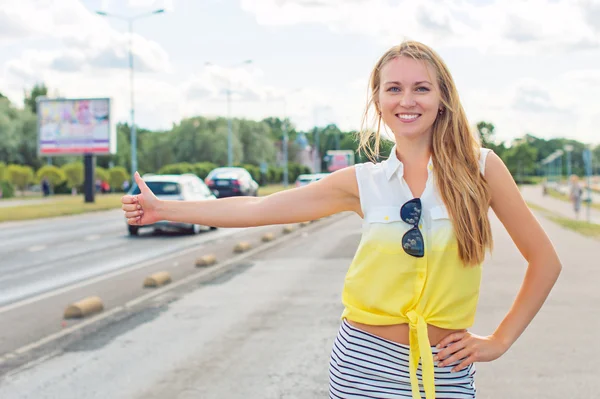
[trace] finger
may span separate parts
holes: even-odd
[[[141,177],[137,171],[136,171],[134,176],[137,184],[140,189],[141,194],[149,194],[153,192],[150,189]]]
[[[469,352],[467,348],[465,348],[461,350],[453,354],[453,355],[442,361],[438,362],[438,367],[444,367],[451,364],[469,357]]]
[[[134,211],[142,208],[141,207],[139,204],[125,204],[123,205],[122,206],[122,210],[128,212]]]
[[[132,204],[137,202],[137,198],[136,196],[126,195],[121,198],[121,202],[124,204]]]
[[[448,346],[442,350],[435,356],[434,355],[434,360],[444,360],[453,354],[463,349],[466,345],[466,341],[463,339],[459,340],[452,343]]]
[[[475,361],[474,356],[469,356],[469,357],[465,359],[458,365],[452,369],[452,372],[455,372],[463,370]]]
[[[442,339],[436,346],[436,348],[443,348],[447,346],[451,343],[462,339],[466,333],[466,331],[459,331],[461,332],[457,332],[450,334]]]
[[[127,223],[130,225],[140,225],[141,223],[141,219],[142,218],[138,217],[127,218]]]
[[[135,218],[139,217],[143,215],[143,211],[141,210],[135,210],[137,211],[130,212],[126,212],[125,215],[126,218]]]

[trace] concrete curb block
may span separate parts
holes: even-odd
[[[96,296],[92,297],[88,297],[73,304],[70,304],[66,309],[64,313],[64,319],[68,319],[81,318],[85,317],[89,315],[101,312],[104,308],[101,298]]]
[[[160,287],[130,301],[124,305],[113,308],[82,321],[72,326],[66,328],[58,332],[47,336],[37,341],[21,347],[0,357],[0,366],[14,357],[19,356],[62,338],[93,324],[104,320],[125,310],[130,309],[138,305],[177,287],[194,282],[201,282],[208,281],[236,267],[241,261],[273,248],[293,239],[295,235],[289,235],[276,241],[265,244],[249,251],[232,259],[228,259],[221,263],[211,268],[201,269],[196,273],[183,279],[163,287]],[[188,253],[198,250],[195,248],[188,248],[183,252]],[[342,220],[344,216],[334,218],[334,220]],[[163,256],[165,260],[172,256],[172,253],[167,256]]]
[[[299,225],[301,226],[299,227],[304,227],[308,226],[311,222],[307,221],[303,222],[302,221]]]
[[[195,265],[197,267],[204,267],[213,265],[218,262],[216,256],[211,254],[212,255],[205,255],[201,257],[196,260]]]
[[[234,248],[234,252],[236,253],[240,253],[245,252],[251,249],[251,245],[249,242],[245,242],[245,241],[237,244]]]
[[[162,286],[167,284],[172,281],[170,273],[166,272],[159,272],[154,274],[153,274],[145,279],[143,285],[144,288],[153,288]]]
[[[269,242],[275,240],[276,237],[275,236],[273,233],[267,233],[263,235],[262,240],[264,242]]]
[[[295,227],[291,225],[288,225],[283,228],[283,232],[284,234],[288,234],[292,233],[295,229]]]

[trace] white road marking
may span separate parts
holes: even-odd
[[[290,234],[276,240],[257,247],[245,253],[241,254],[213,267],[188,276],[177,282],[164,286],[130,301],[123,306],[118,306],[108,311],[99,314],[54,334],[48,336],[28,345],[22,347],[0,358],[0,366],[12,356],[22,354],[67,335],[95,322],[100,321],[112,315],[145,301],[159,296],[177,287],[195,280],[203,279],[208,279],[222,270],[230,266],[254,255],[290,240],[296,236],[296,234]],[[0,313],[11,309],[7,308],[23,306],[23,302],[0,308]],[[196,246],[184,252],[181,252],[180,255],[191,252],[196,251]],[[64,289],[65,292],[75,287],[71,286]],[[91,282],[84,282],[81,286],[91,284]],[[56,291],[51,293],[47,296],[57,295]],[[146,266],[145,264],[134,268],[135,269]],[[39,300],[42,295],[35,298],[35,301]],[[161,259],[156,259],[151,262],[159,261]],[[98,279],[103,280],[109,277],[107,277]],[[112,273],[116,275],[123,273]]]
[[[97,235],[90,235],[84,238],[85,241],[92,241],[97,239],[101,237],[102,236],[95,234]]]
[[[48,246],[45,245],[38,245],[28,248],[28,251],[31,252],[37,252],[43,250]]]

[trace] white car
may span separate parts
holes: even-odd
[[[159,199],[168,200],[194,201],[215,200],[217,199],[215,195],[200,178],[193,174],[171,175],[159,175],[145,174],[142,178],[148,186]],[[160,221],[151,225],[137,226],[127,225],[129,234],[133,236],[138,235],[139,229],[149,227],[155,230],[170,230],[183,231],[189,234],[196,234],[203,230],[216,229],[215,227],[166,221]],[[136,195],[140,193],[138,186],[135,183],[128,193],[130,195]]]
[[[300,174],[297,178],[297,179],[294,186],[299,187],[318,181],[331,173],[318,173],[316,174]]]

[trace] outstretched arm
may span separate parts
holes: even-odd
[[[318,181],[305,186],[280,192],[264,197],[236,197],[220,199],[215,201],[159,201],[136,172],[135,178],[142,194],[134,196],[127,195],[122,198],[122,206],[129,224],[139,226],[165,220],[219,227],[245,227],[276,224],[292,223],[312,220],[344,211],[353,211],[360,214],[360,204],[354,167],[349,167],[333,173]]]

